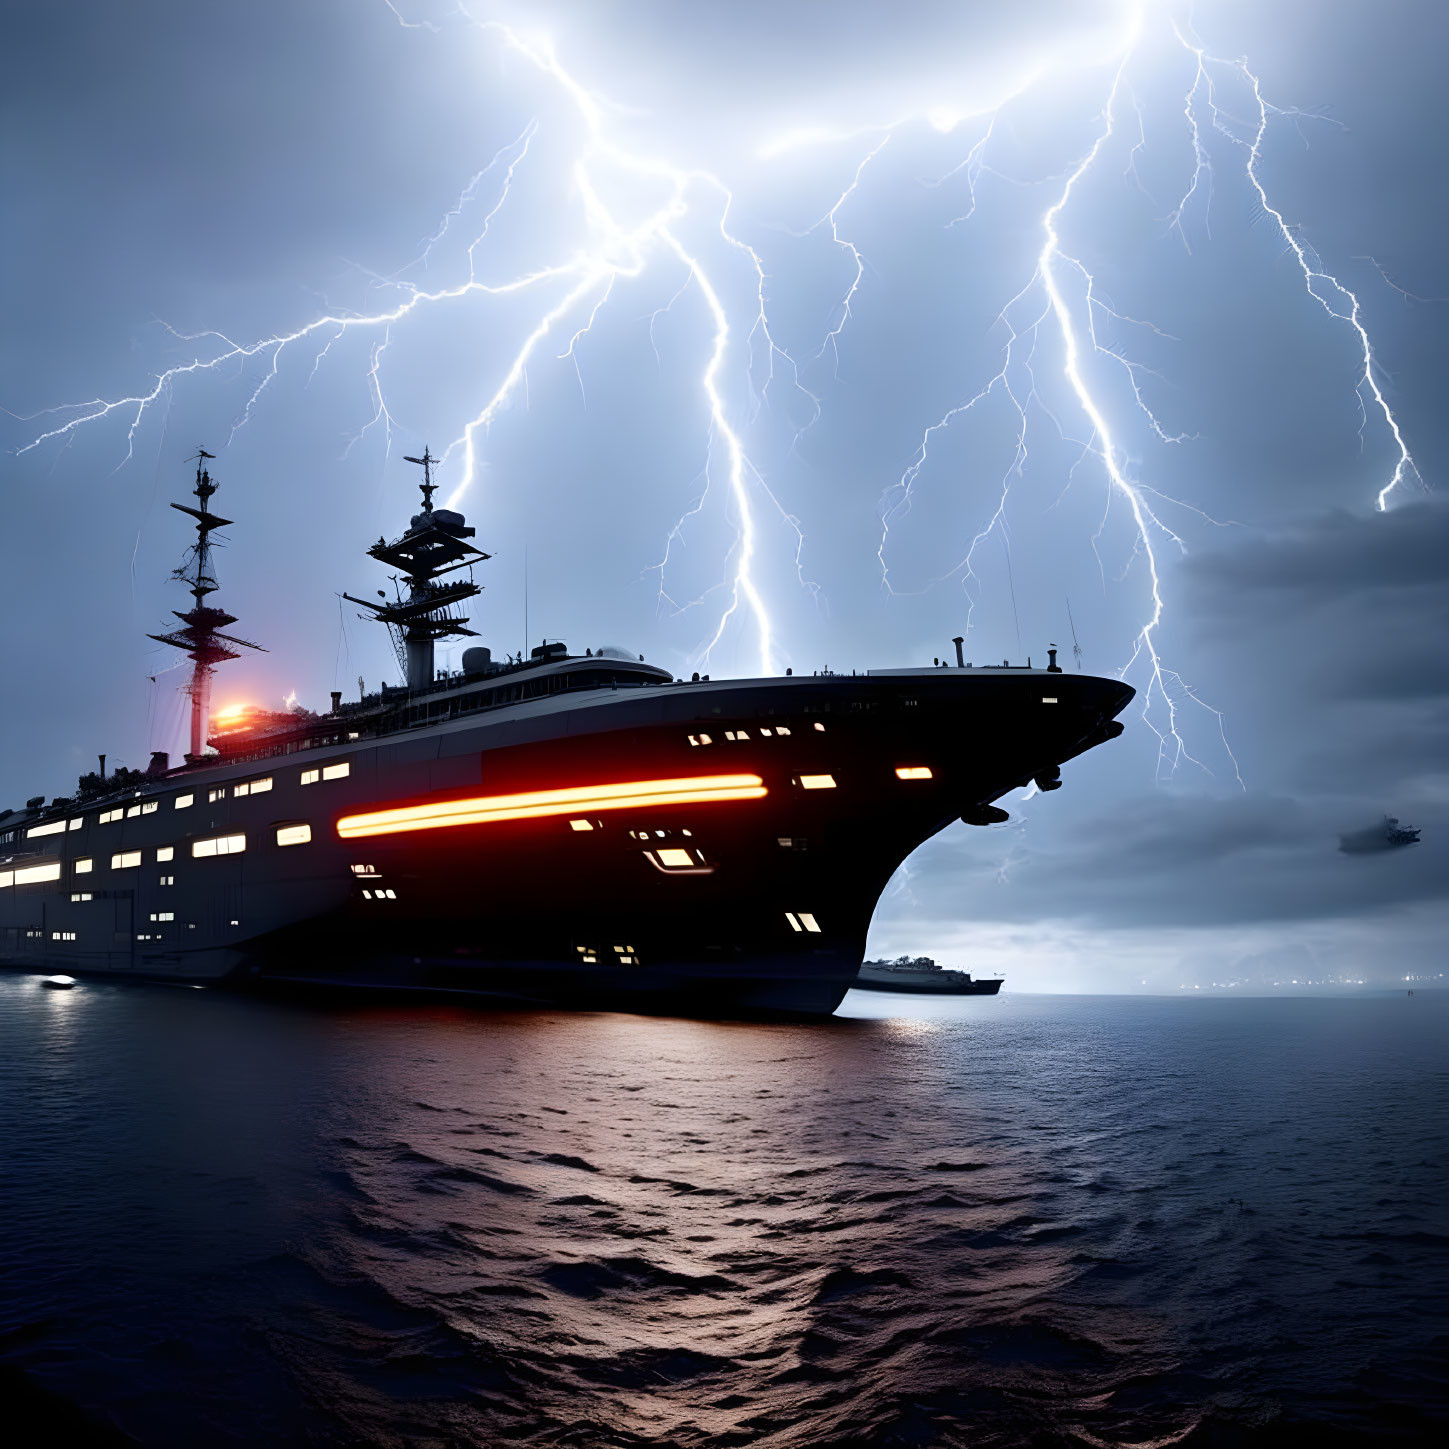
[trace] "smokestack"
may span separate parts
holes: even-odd
[[[209,729],[209,713],[212,669],[198,661],[194,667],[190,690],[192,700],[190,730],[191,755],[199,759],[205,751]]]
[[[952,641],[955,647],[956,659],[957,667],[964,667],[963,647],[964,641],[964,636],[955,636]]]
[[[333,690],[331,693],[331,711],[335,716],[340,710],[342,690]]]
[[[157,776],[165,774],[169,767],[169,754],[165,751],[152,751],[150,763],[147,773],[152,776]]]
[[[1058,649],[1054,646],[1049,648],[1048,652],[1049,662],[1048,667],[1048,672],[1062,672],[1056,662]]]
[[[430,636],[409,632],[405,637],[405,653],[407,673],[406,687],[411,691],[421,691],[434,681],[434,639]]]
[[[103,783],[106,776],[106,764],[107,756],[103,753],[98,756],[99,766],[99,777]]]

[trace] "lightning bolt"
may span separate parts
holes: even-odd
[[[1251,88],[1258,110],[1258,125],[1249,146],[1246,172],[1265,213],[1272,218],[1301,270],[1308,293],[1330,317],[1348,324],[1358,345],[1362,369],[1356,388],[1362,408],[1367,408],[1366,392],[1388,426],[1398,453],[1391,476],[1376,495],[1376,507],[1385,512],[1391,494],[1412,478],[1424,489],[1424,481],[1406,443],[1400,425],[1381,388],[1377,358],[1362,318],[1359,297],[1325,269],[1315,250],[1303,240],[1299,232],[1270,201],[1259,173],[1263,143],[1270,115],[1291,114],[1271,106],[1263,97],[1260,80],[1241,60],[1235,64]]]
[[[1063,371],[1083,415],[1091,422],[1095,453],[1114,491],[1125,500],[1135,526],[1138,544],[1150,581],[1150,615],[1137,634],[1132,655],[1122,669],[1124,677],[1140,657],[1147,659],[1149,683],[1143,697],[1141,716],[1159,739],[1159,768],[1165,759],[1171,772],[1184,759],[1200,764],[1188,749],[1178,727],[1179,696],[1174,694],[1173,684],[1194,703],[1204,704],[1175,672],[1165,669],[1154,637],[1164,613],[1161,573],[1153,538],[1160,533],[1181,547],[1181,539],[1157,518],[1138,487],[1130,479],[1111,424],[1083,372],[1081,343],[1072,311],[1061,287],[1061,270],[1064,263],[1084,278],[1088,341],[1093,352],[1102,353],[1090,317],[1094,299],[1092,277],[1080,261],[1064,254],[1057,225],[1082,177],[1089,171],[1114,134],[1115,114],[1123,78],[1131,53],[1131,49],[1116,70],[1103,114],[1102,127],[1090,150],[1067,180],[1060,195],[1043,216],[1044,241],[1038,259],[1038,274],[1059,328],[1064,356]],[[1163,703],[1168,721],[1163,731],[1151,719],[1154,693]],[[1138,395],[1138,402],[1160,437],[1165,435]],[[1243,782],[1231,749],[1227,750],[1240,786]],[[1216,716],[1225,747],[1221,713],[1205,705]]]
[[[675,614],[713,602],[718,611],[700,638],[696,658],[706,664],[728,639],[745,639],[761,673],[775,673],[785,653],[759,575],[766,529],[789,540],[798,587],[818,598],[805,566],[806,532],[749,452],[750,428],[766,409],[784,410],[799,437],[821,422],[870,270],[846,223],[909,131],[952,133],[975,120],[961,159],[925,187],[965,186],[965,205],[948,228],[985,226],[982,178],[1050,190],[1037,220],[1037,247],[995,321],[996,369],[925,429],[902,474],[882,495],[878,563],[888,593],[920,592],[955,578],[968,596],[967,630],[982,590],[981,549],[998,539],[1011,562],[1011,525],[1040,417],[1076,452],[1060,493],[1092,474],[1103,489],[1102,521],[1088,540],[1107,579],[1099,547],[1113,512],[1125,518],[1133,542],[1119,579],[1137,578],[1143,605],[1120,673],[1140,683],[1141,716],[1158,741],[1158,773],[1170,777],[1185,763],[1208,768],[1188,744],[1190,711],[1208,719],[1240,784],[1222,716],[1165,660],[1159,641],[1169,611],[1169,556],[1186,551],[1188,522],[1219,524],[1206,510],[1163,489],[1132,450],[1135,435],[1164,450],[1190,445],[1196,434],[1160,417],[1148,398],[1164,380],[1104,334],[1171,336],[1115,305],[1076,236],[1079,192],[1115,153],[1127,181],[1146,192],[1138,164],[1149,147],[1148,119],[1131,79],[1152,38],[1170,37],[1189,68],[1179,115],[1192,162],[1185,186],[1160,225],[1190,251],[1196,230],[1211,240],[1215,153],[1230,150],[1314,304],[1344,329],[1356,359],[1361,436],[1375,420],[1385,428],[1396,456],[1374,496],[1380,511],[1409,483],[1425,484],[1391,404],[1360,301],[1270,198],[1262,168],[1271,126],[1323,119],[1271,103],[1247,61],[1216,58],[1188,24],[1141,0],[1123,0],[1120,33],[1106,62],[1043,50],[988,107],[936,107],[832,130],[809,126],[768,139],[756,154],[763,164],[828,144],[855,156],[833,201],[797,238],[815,237],[846,267],[847,279],[823,339],[802,364],[771,320],[774,279],[761,246],[742,235],[732,219],[736,195],[721,177],[616,139],[621,110],[565,67],[552,43],[460,6],[447,23],[463,23],[536,73],[559,109],[530,122],[476,171],[404,267],[369,279],[384,300],[364,312],[332,307],[289,331],[242,343],[217,332],[169,335],[191,353],[128,395],[51,408],[20,454],[112,418],[125,423],[125,466],[147,414],[196,374],[240,372],[253,379],[230,436],[249,424],[288,377],[295,351],[310,382],[338,344],[353,335],[366,340],[368,416],[346,447],[378,430],[388,450],[396,427],[385,387],[390,342],[410,319],[479,298],[525,297],[533,306],[518,342],[442,454],[450,507],[459,507],[479,482],[491,426],[527,391],[529,368],[546,353],[573,366],[587,408],[584,364],[595,325],[634,281],[657,269],[669,279],[673,295],[648,317],[651,347],[656,320],[688,294],[698,300],[706,329],[696,377],[702,415],[703,486],[669,531],[657,570],[659,606]],[[937,447],[946,432],[992,411],[1008,420],[1010,456],[953,568],[915,590],[898,586],[888,556],[890,537],[939,465]],[[541,131],[558,121],[579,133],[566,173],[582,230],[574,248],[513,277],[490,274],[487,242]],[[1043,183],[1012,178],[992,163],[1009,108],[1033,103],[1049,79],[1101,64],[1104,86],[1094,131],[1062,174]],[[717,487],[734,528],[718,584],[681,604],[667,590],[666,571]],[[477,211],[460,281],[433,283],[438,251]],[[652,197],[628,210],[608,197],[614,176],[628,177]],[[397,0],[381,0],[402,28],[440,34],[442,25],[412,19]],[[1222,101],[1228,90],[1247,99],[1249,119],[1237,119]]]
[[[854,272],[846,292],[838,305],[839,319],[827,334],[816,354],[818,360],[828,349],[832,354],[835,372],[838,378],[840,336],[852,317],[851,307],[865,276],[866,262],[858,246],[840,232],[840,212],[858,191],[867,168],[880,154],[891,138],[889,132],[860,162],[847,186],[816,226],[828,226],[833,243],[850,257]]]
[[[382,363],[395,328],[419,311],[457,303],[471,295],[500,296],[553,289],[492,391],[440,456],[440,469],[457,468],[446,506],[459,508],[479,478],[481,441],[526,381],[527,369],[544,341],[571,317],[582,317],[561,354],[579,368],[578,350],[621,280],[637,278],[654,262],[675,263],[700,296],[710,321],[709,348],[698,380],[709,423],[708,453],[719,455],[737,529],[724,586],[728,600],[697,656],[706,664],[739,614],[748,617],[760,673],[778,672],[777,635],[755,569],[758,547],[757,498],[773,504],[793,539],[798,579],[814,593],[800,562],[805,539],[797,518],[783,508],[749,457],[722,380],[734,334],[721,288],[703,254],[685,244],[680,229],[702,191],[719,210],[714,229],[731,253],[748,264],[757,306],[745,335],[749,380],[757,408],[766,402],[779,365],[788,369],[792,386],[804,396],[815,418],[820,399],[803,386],[795,359],[774,340],[766,305],[767,272],[759,252],[729,228],[730,189],[716,176],[621,147],[608,135],[609,107],[562,64],[551,43],[527,37],[500,21],[478,19],[462,6],[458,15],[531,65],[559,91],[583,128],[583,142],[570,173],[586,226],[587,240],[575,255],[513,278],[491,281],[480,276],[479,252],[504,204],[537,130],[535,121],[476,173],[409,264],[389,277],[373,276],[373,284],[401,294],[395,304],[369,312],[329,311],[293,330],[242,344],[214,332],[178,340],[219,345],[155,375],[149,388],[130,395],[49,410],[65,417],[20,447],[21,454],[116,414],[127,419],[125,463],[133,457],[136,435],[149,410],[189,375],[262,361],[264,369],[231,429],[229,442],[249,423],[292,348],[322,340],[308,375],[309,382],[335,343],[353,331],[375,334],[365,375],[373,413],[348,443],[348,451],[374,427],[382,427],[389,450],[395,425],[386,400]],[[504,174],[496,198],[467,247],[467,277],[453,286],[425,287],[407,279],[407,272],[429,266],[434,250],[500,168]],[[607,202],[600,172],[610,167],[663,185],[664,201],[640,220],[623,219]],[[405,28],[438,30],[431,22],[412,22],[389,0],[388,8]],[[670,540],[681,534],[695,508],[676,522]],[[764,369],[763,381],[755,388],[757,366]]]
[[[1103,358],[1116,366],[1128,385],[1134,414],[1161,445],[1189,443],[1197,435],[1164,426],[1144,395],[1144,377],[1158,376],[1098,339],[1098,315],[1174,340],[1150,322],[1118,312],[1104,296],[1087,264],[1064,248],[1060,226],[1080,185],[1119,136],[1118,115],[1126,96],[1136,118],[1136,136],[1128,148],[1123,173],[1144,191],[1137,163],[1148,142],[1143,110],[1127,80],[1144,33],[1147,7],[1131,10],[1101,111],[1098,132],[1039,218],[1042,240],[1032,275],[997,315],[996,325],[1005,335],[998,369],[983,385],[928,426],[902,476],[882,494],[879,561],[883,586],[891,593],[925,591],[896,589],[887,558],[890,531],[907,514],[940,435],[999,395],[1015,417],[1016,446],[1013,457],[992,496],[996,501],[957,566],[924,586],[959,576],[968,598],[968,633],[981,582],[974,566],[981,546],[998,533],[1009,553],[1008,505],[1026,467],[1030,413],[1039,408],[1068,439],[1062,423],[1044,401],[1032,366],[1042,325],[1053,322],[1068,394],[1088,433],[1064,486],[1069,487],[1084,459],[1094,458],[1108,488],[1102,523],[1091,541],[1095,553],[1114,497],[1125,505],[1135,536],[1131,562],[1141,561],[1146,577],[1146,610],[1120,674],[1146,671],[1139,697],[1141,717],[1158,741],[1158,773],[1171,777],[1184,762],[1206,769],[1184,736],[1183,711],[1190,705],[1206,713],[1239,786],[1244,782],[1220,712],[1164,660],[1157,640],[1167,609],[1160,544],[1186,552],[1185,539],[1152,508],[1152,498],[1186,510],[1216,526],[1226,526],[1206,512],[1137,478],[1090,363]],[[1348,325],[1361,366],[1357,384],[1361,437],[1372,407],[1387,427],[1396,455],[1391,474],[1375,493],[1375,506],[1384,511],[1394,491],[1409,481],[1424,483],[1380,382],[1380,370],[1357,296],[1326,268],[1317,253],[1271,201],[1260,172],[1270,119],[1321,119],[1268,102],[1258,76],[1244,60],[1225,62],[1210,55],[1188,28],[1170,19],[1172,33],[1193,64],[1181,108],[1194,162],[1187,186],[1162,224],[1190,250],[1187,220],[1200,210],[1203,229],[1209,226],[1213,174],[1206,130],[1226,137],[1244,155],[1244,177],[1300,269],[1308,294],[1331,318]],[[1218,102],[1217,76],[1233,74],[1251,95],[1254,117],[1249,135],[1239,134]],[[976,183],[984,170],[996,117],[960,164],[932,186],[961,171],[967,179],[969,207],[947,226],[970,221],[977,213]],[[1025,307],[1034,313],[1019,326],[1014,318]],[[1024,340],[1031,339],[1025,359],[1018,356]]]
[[[886,494],[879,557],[885,587],[892,587],[885,555],[890,526],[909,507],[913,490],[928,459],[932,438],[1001,390],[1016,418],[1015,452],[996,494],[995,506],[952,574],[962,574],[968,597],[967,629],[971,625],[979,579],[974,566],[978,550],[998,531],[1009,553],[1007,510],[1013,487],[1022,477],[1028,453],[1029,409],[1041,401],[1032,364],[1040,328],[1049,318],[1056,324],[1062,356],[1062,374],[1091,435],[1081,449],[1097,459],[1113,495],[1125,502],[1135,530],[1135,554],[1143,560],[1148,578],[1149,610],[1121,672],[1125,678],[1141,660],[1146,661],[1147,687],[1142,693],[1141,716],[1158,740],[1158,768],[1172,774],[1183,761],[1202,766],[1189,748],[1178,724],[1182,700],[1190,700],[1212,714],[1240,785],[1242,779],[1227,742],[1221,715],[1164,664],[1155,638],[1165,610],[1157,543],[1162,538],[1182,548],[1182,539],[1155,514],[1143,490],[1131,477],[1106,407],[1089,380],[1083,357],[1108,356],[1124,371],[1137,407],[1161,442],[1180,442],[1184,435],[1167,433],[1142,397],[1137,366],[1101,345],[1096,334],[1095,311],[1129,321],[1100,299],[1089,268],[1063,248],[1059,225],[1078,187],[1116,135],[1116,118],[1125,76],[1140,34],[1141,14],[1137,12],[1127,33],[1102,111],[1098,133],[1040,218],[1042,240],[1032,275],[996,319],[1007,333],[1000,369],[982,388],[930,426],[905,474]],[[1036,296],[1036,315],[1019,331],[1011,321],[1014,309]],[[1016,351],[1024,336],[1031,338],[1031,351],[1019,371],[1023,384],[1013,386]],[[1065,291],[1069,279],[1078,282],[1078,305],[1075,310]]]

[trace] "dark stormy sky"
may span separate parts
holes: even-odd
[[[198,444],[217,454],[218,508],[238,522],[221,557],[222,600],[269,653],[226,667],[217,700],[325,706],[327,691],[396,675],[387,639],[336,598],[386,582],[362,550],[412,511],[410,452],[432,445],[492,559],[475,625],[499,653],[522,645],[526,557],[530,635],[631,647],[674,669],[731,674],[930,662],[961,631],[976,661],[1041,659],[1050,640],[1092,672],[1126,674],[1148,698],[1122,740],[1067,767],[1064,790],[1016,804],[1007,827],[948,831],[909,862],[877,912],[874,949],[922,951],[1038,989],[1147,989],[1438,970],[1449,929],[1449,528],[1444,178],[1449,172],[1444,9],[1426,0],[1226,0],[1198,5],[1190,23],[1211,61],[1197,86],[1185,10],[1121,0],[987,4],[573,3],[430,5],[423,0],[58,1],[7,11],[0,224],[3,567],[8,599],[0,804],[66,791],[101,749],[131,764],[180,743],[182,670],[145,638],[181,600],[167,578],[187,539],[174,513]],[[1272,106],[1256,171],[1294,238],[1357,295],[1384,398],[1418,467],[1377,511],[1398,448],[1361,375],[1357,334],[1310,298],[1291,248],[1246,175],[1257,106],[1241,56]],[[1052,269],[1117,469],[1155,518],[1140,537],[1124,490],[1111,486],[1038,266],[1051,209],[1097,140],[1123,55],[1110,133],[1058,212]],[[1389,812],[1425,829],[1414,850],[1347,857],[1336,840]],[[1181,744],[1137,637],[1151,617],[1154,563],[1163,611],[1153,635]],[[901,485],[932,424],[987,391],[932,434],[905,509]],[[497,397],[468,471],[464,430]],[[145,409],[77,407],[156,392]],[[1190,93],[1205,167],[1195,189]],[[730,437],[748,458],[734,485]]]

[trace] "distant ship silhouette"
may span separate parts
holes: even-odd
[[[861,989],[919,994],[996,995],[1003,984],[1002,978],[973,979],[972,974],[942,967],[931,958],[901,956],[893,961],[871,960],[863,962],[854,985]]]
[[[1396,817],[1385,815],[1381,824],[1359,831],[1340,834],[1340,852],[1356,854],[1381,852],[1417,844],[1420,839],[1420,829],[1413,827],[1402,827]]]

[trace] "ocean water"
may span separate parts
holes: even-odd
[[[930,1003],[853,992],[840,1019],[819,1025],[706,1023],[622,1015],[293,1005],[176,988],[89,985],[61,994],[16,976],[0,979],[0,1429],[7,1443],[191,1445],[1111,1445],[1443,1442],[1449,1411],[1449,994],[1252,1000],[1012,996]]]

